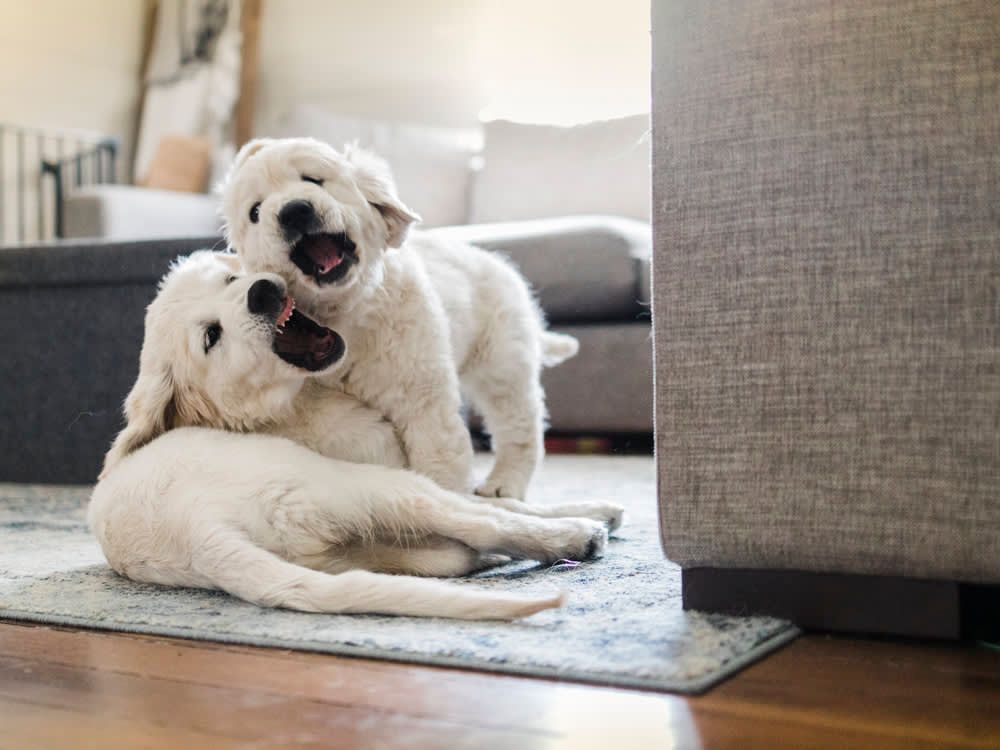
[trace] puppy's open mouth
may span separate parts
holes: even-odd
[[[324,285],[334,283],[344,278],[350,269],[358,260],[355,243],[344,233],[315,233],[303,235],[292,247],[290,257],[293,263],[307,276],[311,278],[319,285]]]
[[[313,372],[324,370],[339,360],[344,354],[346,348],[342,337],[333,330],[320,325],[295,309],[292,297],[287,297],[276,319],[272,346],[273,350],[280,358],[296,367]]]

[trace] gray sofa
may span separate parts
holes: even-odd
[[[654,4],[654,291],[657,455],[663,544],[668,556],[683,566],[685,606],[736,612],[770,612],[816,627],[933,636],[1000,637],[1000,219],[1000,70],[997,41],[1000,7],[995,2],[895,1],[839,4],[759,0],[733,5],[682,0]]]
[[[155,286],[173,258],[199,248],[224,246],[217,236],[135,242],[74,242],[0,249],[0,332],[7,354],[0,375],[0,481],[69,483],[94,481],[104,452],[120,425],[120,405],[136,375],[145,307],[155,294]],[[582,344],[580,356],[544,374],[553,429],[567,432],[608,433],[652,433],[652,369],[648,298],[650,227],[639,221],[595,216],[442,229],[509,255],[527,273],[554,328],[576,335]]]

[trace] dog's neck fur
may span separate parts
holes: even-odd
[[[393,426],[379,414],[325,379],[309,378],[293,402],[289,411],[259,430],[290,439],[324,456],[360,463],[372,463],[404,468],[406,459]]]
[[[207,426],[233,432],[255,432],[265,430],[275,425],[283,424],[294,418],[296,407],[302,387],[284,394],[277,390],[268,393],[266,398],[257,399],[252,407],[238,411],[228,411],[221,408],[210,398],[193,390],[186,391],[182,390],[175,394],[176,412],[174,427],[197,426]]]

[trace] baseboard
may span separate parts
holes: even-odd
[[[791,571],[711,568],[688,568],[682,572],[683,608],[730,614],[765,614],[789,619],[804,629],[926,638],[1000,640],[1000,587],[897,577]]]

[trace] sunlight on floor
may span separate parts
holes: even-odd
[[[568,688],[552,692],[542,708],[545,726],[568,733],[576,750],[607,750],[611,748],[655,747],[659,750],[687,750],[700,747],[697,728],[686,701],[680,697],[669,695],[612,694]]]

